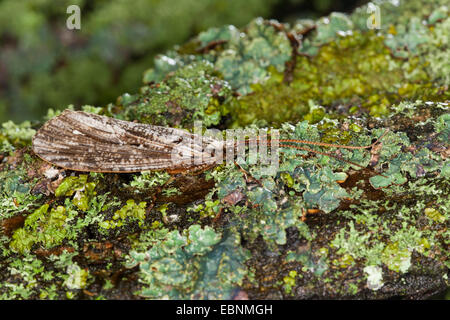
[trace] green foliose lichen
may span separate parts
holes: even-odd
[[[266,69],[270,66],[274,67],[278,72],[284,71],[284,63],[290,59],[292,50],[289,41],[284,33],[277,31],[269,24],[261,18],[257,18],[248,25],[245,33],[233,32],[233,29],[228,27],[220,33],[216,30],[211,30],[218,36],[213,36],[207,32],[200,35],[198,39],[212,41],[229,39],[224,47],[224,51],[218,52],[216,56],[212,55],[206,55],[206,59],[212,59],[216,68],[238,93],[243,94],[247,94],[252,91],[251,85],[257,83],[264,83],[270,75]],[[230,31],[228,35],[224,37],[223,35],[226,30]]]
[[[25,211],[34,208],[36,205],[37,200],[42,196],[33,194],[30,192],[34,183],[27,177],[26,172],[22,166],[17,168],[9,170],[4,170],[0,172],[0,219],[8,218]]]
[[[181,234],[177,231],[173,231],[167,234],[159,244],[150,248],[145,252],[131,251],[128,267],[139,265],[140,271],[140,277],[143,284],[139,294],[149,298],[194,299],[218,299],[230,298],[232,292],[236,285],[242,284],[242,280],[249,273],[243,263],[248,257],[246,251],[239,246],[240,240],[238,234],[229,234],[221,235],[209,227],[202,228],[198,225],[193,225],[186,230],[185,235]]]
[[[417,55],[419,52],[419,46],[428,42],[429,42],[429,37],[426,26],[424,26],[418,17],[413,17],[410,21],[408,25],[398,25],[396,29],[393,26],[390,31],[391,36],[386,39],[385,43],[391,50],[396,57],[406,58],[411,55]]]
[[[231,219],[236,223],[232,223],[233,228],[244,234],[251,239],[255,239],[258,235],[262,235],[264,239],[273,245],[274,243],[281,244],[286,243],[286,229],[290,227],[295,227],[300,231],[302,235],[309,238],[310,236],[307,226],[299,220],[303,213],[303,200],[300,198],[289,199],[286,194],[278,194],[278,188],[277,181],[268,175],[261,182],[262,186],[257,186],[248,191],[245,187],[246,184],[241,172],[234,170],[233,166],[228,166],[212,173],[215,180],[217,181],[216,186],[206,197],[206,199],[212,199],[215,197],[222,199],[233,194],[242,199],[246,199],[246,205],[242,206],[226,201],[222,201],[215,206],[215,212],[226,211],[230,211]],[[251,172],[259,179],[258,174],[262,174],[259,168]],[[242,215],[247,218],[241,219]]]
[[[349,255],[355,259],[362,259],[367,266],[374,266],[383,264],[390,270],[403,273],[409,271],[413,264],[412,255],[414,251],[427,257],[432,247],[436,248],[436,233],[428,228],[419,229],[415,226],[419,217],[414,216],[424,208],[423,199],[429,201],[436,197],[437,193],[430,188],[421,188],[411,183],[407,189],[418,202],[415,207],[401,206],[397,203],[378,201],[363,201],[360,206],[350,206],[365,215],[349,215],[356,221],[350,221],[347,228],[342,228],[331,243],[332,247],[336,249],[340,256],[339,261],[343,261]],[[435,209],[426,208],[422,214],[443,225],[447,219],[443,216],[435,214]],[[382,216],[375,214],[386,207],[389,211],[384,213],[385,215],[392,211],[395,216],[395,226],[388,227],[387,223]],[[448,205],[446,200],[440,199],[435,201],[444,208]],[[340,215],[347,216],[346,212],[341,212]]]
[[[316,255],[308,249],[306,250],[302,250],[302,252],[298,252],[288,251],[285,260],[287,262],[298,262],[302,267],[302,272],[310,272],[316,276],[319,277],[329,268],[328,264],[326,260],[327,254],[319,250]]]
[[[376,167],[383,167],[388,169],[384,171],[383,176],[379,175],[370,178],[370,182],[374,188],[384,188],[392,184],[401,185],[407,181],[407,175],[414,178],[425,176],[427,173],[434,172],[441,169],[445,160],[442,156],[433,153],[428,146],[423,146],[407,151],[411,143],[405,133],[402,135],[389,133],[383,139],[383,147],[380,153],[380,157]],[[444,141],[448,141],[447,136],[450,131],[448,122],[446,120],[449,114],[442,114],[434,124],[439,134],[438,139]]]
[[[126,188],[132,188],[133,193],[140,194],[144,194],[153,188],[162,186],[170,179],[170,175],[166,172],[153,171],[144,171],[133,175],[133,180],[123,186]]]
[[[318,20],[315,25],[315,29],[313,35],[305,40],[302,44],[300,51],[303,53],[310,55],[315,55],[318,53],[320,46],[335,40],[340,37],[348,35],[352,33],[353,25],[352,21],[344,14],[336,12],[332,12],[328,17],[324,17]]]
[[[343,14],[335,13],[312,24],[301,20],[290,29],[288,25],[282,25],[286,31],[299,32],[309,27],[314,31],[306,34],[298,50],[310,56],[298,56],[293,60],[291,47],[286,33],[261,19],[255,19],[242,32],[232,26],[210,29],[200,34],[192,44],[206,49],[211,44],[219,44],[208,49],[190,51],[186,53],[172,51],[155,59],[155,67],[146,73],[143,82],[160,81],[156,87],[144,88],[150,97],[142,99],[127,95],[118,104],[127,107],[131,102],[133,113],[126,113],[128,118],[139,119],[141,110],[146,122],[168,124],[161,114],[172,114],[177,126],[184,117],[178,107],[192,110],[191,103],[178,97],[184,95],[193,101],[188,92],[178,94],[173,80],[184,76],[174,76],[182,70],[193,69],[195,73],[190,75],[194,80],[185,79],[185,83],[204,77],[198,70],[203,70],[217,77],[217,87],[229,86],[241,96],[231,97],[230,91],[221,95],[220,99],[207,103],[200,93],[196,100],[198,113],[208,125],[218,123],[220,118],[229,113],[233,117],[229,121],[229,126],[240,126],[252,123],[279,125],[284,122],[306,119],[312,122],[320,120],[324,115],[312,115],[311,105],[331,107],[342,105],[352,113],[367,112],[374,116],[387,115],[392,105],[404,99],[418,99],[440,101],[450,98],[445,86],[449,65],[445,56],[448,52],[448,39],[445,35],[449,19],[445,6],[436,12],[432,22],[423,25],[417,17],[408,20],[408,24],[388,24],[377,33],[358,22],[358,13],[349,17]],[[168,86],[174,93],[167,91],[168,99],[155,99],[162,91],[159,86],[163,89]],[[285,64],[296,61],[295,68],[286,75]],[[203,90],[194,84],[190,83],[194,90]],[[192,117],[184,115],[188,123]],[[210,66],[204,66],[205,61],[211,62]],[[339,116],[331,112],[330,117]],[[406,7],[402,0],[401,6]]]
[[[253,240],[260,234],[268,243],[283,245],[287,242],[286,230],[291,227],[295,227],[299,232],[300,236],[310,240],[312,236],[306,224],[301,221],[305,216],[308,209],[318,209],[324,213],[330,213],[339,207],[343,199],[357,199],[361,194],[351,194],[337,183],[346,181],[348,175],[344,171],[354,166],[331,157],[319,154],[311,158],[304,159],[300,156],[308,152],[287,148],[282,148],[283,154],[279,163],[272,163],[274,170],[268,171],[259,164],[248,165],[246,162],[240,165],[258,180],[260,184],[249,188],[246,179],[241,172],[236,170],[234,165],[218,168],[211,173],[217,184],[204,199],[212,204],[213,209],[212,215],[216,215],[220,212],[230,212],[232,221],[236,220],[235,228]],[[315,141],[320,140],[320,132],[321,122],[317,125],[310,125],[306,122],[300,122],[295,127],[287,125],[283,126],[281,137]],[[343,158],[363,165],[369,161],[369,151],[361,150],[342,151]],[[370,138],[360,133],[353,144],[360,145],[367,144]],[[339,138],[351,140],[354,133],[347,132]],[[381,130],[374,130],[375,136],[381,136]],[[330,140],[333,135],[330,131],[325,137]]]

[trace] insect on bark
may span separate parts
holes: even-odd
[[[236,148],[236,141],[222,141],[209,137],[196,135],[180,129],[130,122],[99,115],[78,111],[65,110],[58,116],[45,123],[38,131],[33,138],[33,152],[47,162],[63,168],[77,171],[126,173],[150,170],[166,170],[172,173],[194,171],[212,167],[223,162],[223,158],[216,155],[213,150],[223,150],[225,154],[231,148]],[[292,139],[278,139],[280,148],[292,148],[329,156],[362,168],[362,166],[342,158],[336,155],[307,148],[302,146],[293,145],[289,143],[353,149],[364,149],[372,147],[380,141],[381,137],[371,145],[363,146],[347,146],[302,140]],[[201,157],[201,163],[193,163],[193,157]]]

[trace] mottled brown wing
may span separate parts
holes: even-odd
[[[72,170],[98,172],[135,172],[147,170],[187,170],[196,166],[193,161],[195,156],[201,157],[203,165],[215,163],[215,157],[204,153],[206,145],[221,143],[215,140],[203,137],[203,141],[195,135],[180,129],[170,128],[130,122],[79,111],[65,110],[62,114],[46,122],[38,131],[33,139],[33,151],[41,158],[57,166]]]

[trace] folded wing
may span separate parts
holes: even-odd
[[[33,151],[41,158],[57,166],[72,170],[98,172],[135,172],[147,170],[182,170],[194,167],[194,157],[200,157],[203,165],[212,164],[216,161],[215,157],[205,152],[209,145],[221,146],[221,142],[210,138],[203,137],[203,140],[198,136],[183,130],[179,129],[135,123],[79,111],[65,110],[62,114],[46,122],[39,130],[33,138]]]

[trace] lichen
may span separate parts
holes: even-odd
[[[67,269],[67,271],[68,277],[64,283],[67,288],[70,289],[83,289],[87,286],[88,282],[88,278],[89,274],[87,270],[83,269],[82,269],[76,264],[71,264]]]
[[[295,279],[297,275],[297,273],[295,270],[291,270],[288,275],[283,278],[285,292],[289,294],[292,292],[292,288],[294,287],[296,282]]]
[[[33,186],[33,181],[26,176],[26,172],[23,165],[10,170],[4,170],[0,172],[0,219],[6,219],[12,217],[22,212],[24,212],[33,208],[41,197],[40,195],[34,195],[30,192]]]
[[[425,65],[416,58],[412,58],[406,61],[392,57],[387,49],[383,44],[383,37],[374,33],[363,34],[358,31],[321,47],[314,58],[298,57],[292,83],[287,84],[283,81],[283,77],[276,73],[263,85],[253,86],[254,94],[231,99],[228,107],[235,120],[235,125],[246,125],[258,120],[265,120],[267,124],[278,125],[286,121],[294,122],[304,119],[308,119],[313,123],[317,120],[309,118],[309,113],[312,105],[318,104],[331,107],[341,104],[351,113],[355,113],[366,110],[373,116],[388,115],[390,106],[404,99],[443,100],[449,97],[445,87],[431,86]],[[331,114],[328,117],[336,117],[339,115]]]
[[[378,266],[368,266],[364,268],[364,271],[367,275],[367,287],[372,290],[376,290],[380,289],[383,285],[382,279],[383,281],[382,273],[382,269]]]
[[[129,199],[123,207],[115,212],[111,220],[104,220],[100,223],[98,227],[107,229],[121,227],[128,221],[138,221],[139,225],[141,225],[145,218],[147,202],[141,202],[137,205],[133,199]]]
[[[251,92],[251,85],[265,82],[269,75],[267,69],[270,65],[279,72],[284,71],[285,63],[290,59],[291,51],[291,47],[288,39],[284,33],[276,30],[261,18],[257,18],[247,26],[245,34],[238,32],[233,32],[232,28],[227,27],[221,30],[210,30],[216,34],[212,35],[209,31],[199,35],[199,38],[203,43],[220,40],[228,40],[222,51],[215,54],[206,55],[206,59],[212,59],[216,68],[238,93],[243,94],[247,94]],[[225,31],[230,33],[224,36]]]
[[[5,153],[13,151],[15,147],[20,147],[25,145],[31,141],[31,139],[36,132],[31,126],[30,121],[25,121],[20,124],[16,124],[11,121],[2,123],[2,128],[0,128],[0,143],[1,141],[0,152]]]
[[[123,116],[129,120],[133,120],[137,119],[142,122],[163,125],[178,126],[183,127],[192,126],[195,120],[202,120],[206,126],[218,124],[222,116],[221,109],[221,103],[231,95],[231,91],[228,82],[219,79],[216,75],[212,64],[207,61],[201,61],[186,65],[180,68],[170,75],[163,81],[157,84],[144,87],[141,95],[137,96],[124,95],[119,98],[119,105],[124,109]],[[146,76],[145,79],[150,80],[152,76]]]
[[[147,252],[132,251],[127,266],[132,267],[139,264],[141,282],[144,284],[139,292],[140,295],[151,298],[192,299],[224,299],[229,298],[235,286],[240,285],[248,272],[242,264],[247,258],[246,251],[239,247],[240,238],[235,234],[229,234],[224,238],[209,227],[202,228],[198,225],[193,225],[186,230],[185,236],[176,231],[169,232],[156,246],[152,246]]]

